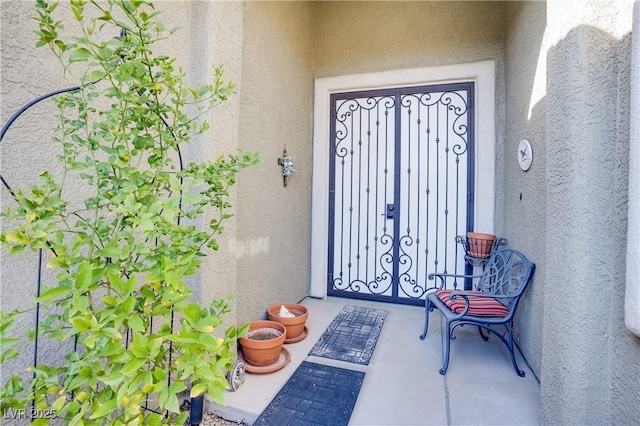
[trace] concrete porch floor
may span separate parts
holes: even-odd
[[[234,392],[225,392],[225,407],[210,402],[206,409],[230,420],[253,423],[301,363],[307,361],[366,372],[363,384],[350,420],[350,425],[529,425],[538,424],[540,396],[539,383],[518,351],[517,358],[518,366],[527,373],[524,378],[518,377],[513,368],[505,346],[493,335],[487,343],[481,339],[476,327],[459,327],[456,331],[457,340],[451,342],[450,364],[446,376],[437,373],[442,364],[441,316],[435,310],[430,317],[429,333],[424,341],[420,340],[424,318],[424,308],[339,298],[316,299],[308,298],[300,302],[308,308],[309,316],[307,323],[309,335],[299,343],[285,345],[291,354],[291,362],[279,371],[264,375],[246,374],[244,383]],[[369,366],[364,366],[311,356],[307,354],[332,320],[345,305],[366,306],[389,311]]]

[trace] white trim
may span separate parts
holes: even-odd
[[[326,143],[329,139],[329,120],[330,94],[350,91],[468,81],[475,81],[476,141],[476,211],[474,221],[478,232],[494,233],[495,185],[495,65],[493,61],[484,61],[475,63],[350,75],[316,79],[315,84],[312,190],[311,245],[311,272],[310,297],[327,297],[326,278],[328,259],[328,189],[329,151]]]

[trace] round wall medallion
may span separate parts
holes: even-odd
[[[529,170],[532,164],[533,158],[533,153],[532,148],[528,140],[523,140],[519,143],[517,157],[518,155],[518,162],[522,170],[525,171]]]

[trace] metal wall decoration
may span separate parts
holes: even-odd
[[[283,186],[287,188],[288,179],[291,174],[296,171],[295,167],[295,157],[293,157],[288,154],[285,146],[283,150],[283,157],[278,159],[278,165],[282,166]]]
[[[334,94],[331,99],[329,182],[329,239],[328,294],[332,295],[418,305],[423,303],[426,291],[434,283],[426,277],[431,272],[465,272],[464,252],[456,242],[454,237],[473,229],[474,191],[474,82],[461,83]]]

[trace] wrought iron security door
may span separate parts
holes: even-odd
[[[423,303],[426,290],[435,284],[426,277],[431,272],[464,273],[465,267],[462,248],[455,243],[455,237],[473,229],[474,147],[474,82],[460,83],[335,94],[331,96],[330,143],[328,295],[419,305]]]

